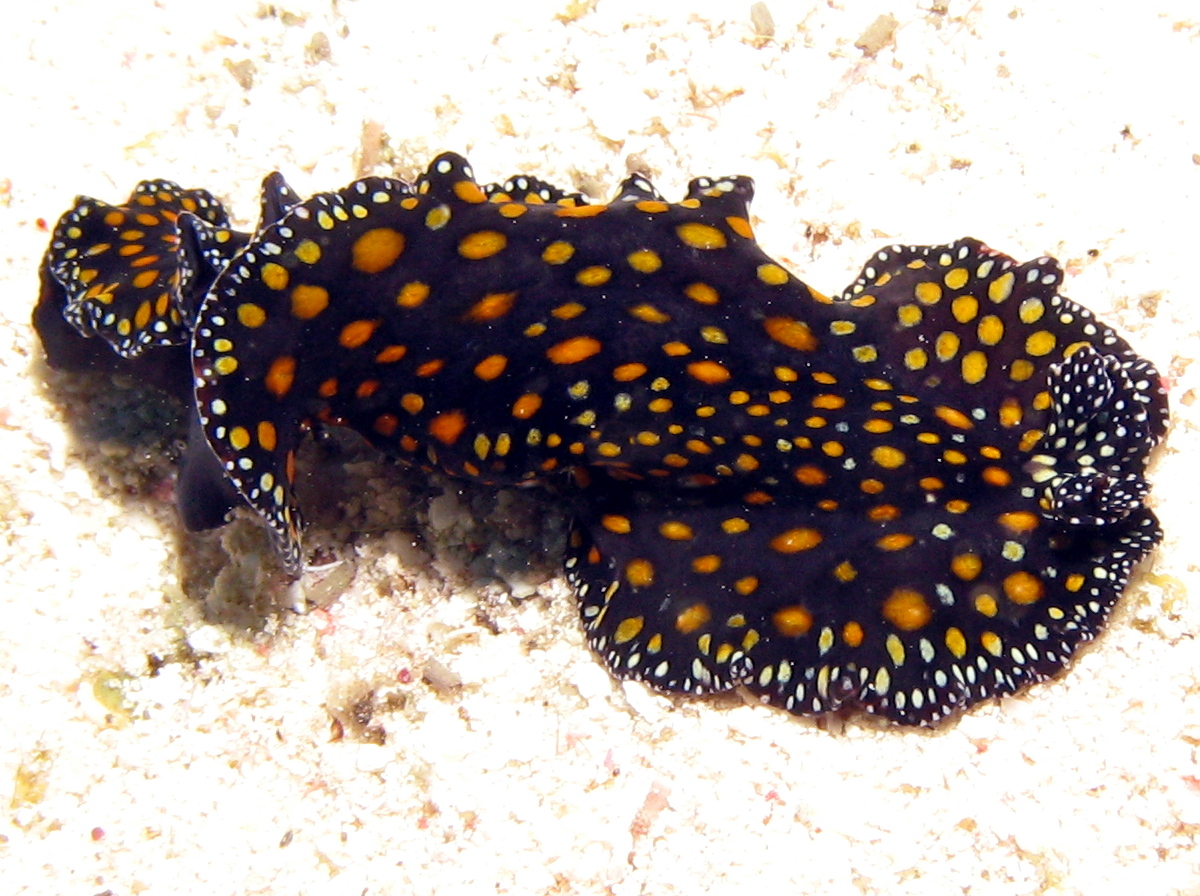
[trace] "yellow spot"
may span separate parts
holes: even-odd
[[[663,344],[662,348],[665,354],[671,357],[681,357],[690,354],[691,350],[689,346],[681,342],[674,341]]]
[[[265,323],[266,317],[265,311],[258,305],[251,303],[244,303],[239,305],[236,311],[237,318],[242,325],[250,329],[254,329],[261,326]]]
[[[777,552],[785,554],[791,554],[809,550],[819,545],[823,540],[821,533],[813,528],[794,528],[783,532],[773,538],[770,543],[771,548]]]
[[[606,283],[611,279],[612,273],[610,269],[604,266],[598,265],[587,267],[579,271],[575,276],[576,282],[583,286],[591,287],[600,286]]]
[[[914,290],[914,295],[918,302],[928,305],[937,303],[942,298],[942,289],[940,285],[934,282],[924,282],[917,284]]]
[[[546,263],[554,265],[561,265],[568,261],[574,255],[575,251],[574,247],[569,243],[562,241],[556,241],[549,244],[542,253],[542,258]]]
[[[947,272],[943,279],[944,282],[948,288],[956,290],[961,289],[969,281],[970,277],[968,271],[962,268],[954,268]]]
[[[628,563],[625,568],[625,578],[633,587],[646,587],[654,582],[654,568],[650,561],[640,558],[636,558]]]
[[[228,438],[230,444],[235,450],[240,452],[246,449],[250,443],[250,436],[248,430],[241,426],[236,426],[230,430]]]
[[[1043,317],[1045,310],[1045,305],[1039,298],[1030,298],[1021,302],[1018,312],[1018,316],[1022,322],[1028,325],[1032,325]]]
[[[297,286],[292,290],[291,299],[291,309],[293,316],[302,320],[308,320],[314,318],[326,309],[329,303],[329,294],[323,287],[303,284]]]
[[[498,319],[508,314],[514,306],[517,295],[516,291],[511,292],[491,293],[486,295],[472,306],[463,316],[465,320],[477,323],[487,322]]]
[[[1048,331],[1042,330],[1032,334],[1027,338],[1025,348],[1026,354],[1036,357],[1040,357],[1045,355],[1052,351],[1057,344],[1057,340],[1054,334]]]
[[[662,266],[662,261],[660,257],[655,251],[644,249],[630,253],[627,257],[627,263],[635,270],[641,273],[649,274],[658,271]]]
[[[525,393],[514,402],[511,414],[516,418],[524,420],[529,418],[535,414],[542,406],[542,400],[541,396],[535,393]]]
[[[355,241],[352,247],[352,267],[359,271],[369,274],[379,273],[394,264],[405,249],[405,236],[394,229],[385,227],[368,230]]]
[[[684,290],[685,295],[698,303],[706,305],[713,305],[719,303],[719,296],[716,290],[711,286],[704,283],[698,282],[688,285]]]
[[[775,341],[787,347],[802,351],[812,351],[818,346],[818,341],[807,324],[789,317],[769,317],[764,319],[763,326],[768,336]]]
[[[902,666],[905,661],[905,650],[902,641],[894,634],[890,634],[885,640],[885,648],[888,653],[891,660],[896,667]]]
[[[728,381],[731,375],[727,368],[714,361],[699,361],[687,364],[687,372],[693,378],[701,382],[712,385]]]
[[[967,647],[966,639],[962,631],[956,627],[950,627],[946,630],[944,641],[947,648],[955,658],[960,660],[966,655]]]
[[[134,326],[140,330],[145,328],[150,319],[152,311],[149,301],[145,301],[140,304],[135,313],[134,322]]]
[[[690,634],[707,624],[711,619],[711,612],[705,603],[697,603],[688,607],[676,616],[675,629],[682,634]]]
[[[1009,271],[988,284],[988,296],[991,301],[998,303],[1005,301],[1011,296],[1016,277],[1012,271]]]
[[[474,371],[475,375],[480,379],[485,381],[489,381],[493,380],[502,374],[506,368],[508,361],[506,356],[497,354],[489,356],[481,361],[475,366]]]
[[[1044,594],[1044,586],[1041,580],[1030,573],[1023,571],[1019,571],[1006,577],[1003,582],[1003,588],[1006,595],[1011,602],[1021,605],[1029,605],[1041,599]]]
[[[645,365],[637,362],[633,362],[617,366],[613,372],[613,378],[620,382],[628,382],[636,379],[644,375],[648,369]]]
[[[833,575],[840,581],[847,584],[857,578],[858,573],[854,566],[848,561],[844,561],[833,569]]]
[[[1000,656],[1003,650],[1003,643],[1001,638],[996,634],[986,630],[980,637],[981,645],[992,655],[996,657]]]
[[[626,643],[637,637],[642,631],[644,624],[644,617],[629,617],[622,620],[618,625],[614,633],[614,642],[618,644]],[[634,561],[629,565],[631,566],[638,561]],[[629,577],[627,568],[627,578]]]
[[[891,446],[879,446],[871,450],[871,455],[874,462],[881,467],[888,469],[895,469],[900,467],[906,462],[907,458],[903,451]]]
[[[687,222],[676,227],[676,232],[682,242],[686,245],[699,250],[712,250],[724,248],[727,244],[726,236],[719,230],[713,226],[697,222]]]
[[[462,257],[472,260],[478,260],[490,257],[502,251],[507,246],[507,239],[503,233],[491,230],[486,230],[473,233],[466,236],[459,242],[458,252]]]
[[[950,331],[944,331],[937,336],[935,347],[936,354],[940,361],[947,361],[955,357],[960,347],[960,339],[956,334]]]
[[[722,530],[727,534],[742,534],[750,529],[749,523],[744,519],[735,517],[724,520],[721,525]]]
[[[984,352],[977,350],[973,350],[964,355],[961,362],[962,379],[969,384],[977,384],[985,378],[987,372],[988,360]]]
[[[797,604],[783,607],[773,613],[772,620],[777,632],[786,637],[796,637],[804,635],[811,629],[813,621],[811,612],[804,607]]]
[[[980,343],[986,346],[994,346],[1002,340],[1004,333],[1004,325],[1000,318],[995,315],[987,315],[980,320],[977,329],[977,335]]]
[[[1064,586],[1069,592],[1076,593],[1081,589],[1086,580],[1084,576],[1078,573],[1072,573],[1065,581]]]
[[[767,263],[759,265],[756,272],[759,280],[768,285],[777,286],[785,284],[789,281],[790,275],[782,268],[778,265],[773,263]]]
[[[280,291],[287,288],[289,281],[289,274],[286,268],[275,262],[267,262],[262,267],[260,271],[260,277],[263,283],[269,288],[273,290]]]
[[[278,398],[282,398],[290,392],[294,381],[296,362],[294,358],[289,356],[281,356],[272,361],[264,380],[266,389]]]
[[[984,590],[975,595],[973,603],[976,611],[982,615],[989,618],[994,618],[998,611],[998,606],[995,597],[990,591]]]
[[[466,428],[467,424],[467,418],[463,412],[455,410],[436,415],[429,423],[429,434],[443,444],[449,446],[454,444]]]
[[[294,252],[295,257],[303,263],[312,265],[317,263],[321,259],[322,253],[320,246],[315,242],[311,240],[305,239],[298,244]]]
[[[921,322],[923,318],[923,311],[919,306],[911,304],[907,304],[897,308],[897,314],[898,322],[904,327],[909,328],[915,326]]]
[[[563,365],[578,363],[599,353],[602,347],[601,343],[593,337],[587,336],[577,336],[555,344],[546,350],[546,357],[554,363]]]
[[[370,339],[381,322],[377,320],[357,320],[346,325],[339,335],[339,344],[346,349],[354,349],[362,346]]]

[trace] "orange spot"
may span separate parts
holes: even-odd
[[[626,566],[625,574],[627,580],[633,587],[646,587],[654,582],[654,566],[647,560],[638,558],[630,561]]]
[[[773,538],[770,543],[771,548],[779,553],[790,554],[809,550],[816,547],[823,541],[823,537],[819,531],[809,528],[795,528],[783,532]]]
[[[275,450],[277,443],[277,432],[275,426],[269,421],[260,421],[257,426],[257,434],[258,442],[265,451],[272,452]]]
[[[615,368],[613,372],[613,378],[620,382],[628,382],[637,379],[646,373],[648,369],[644,364],[634,362],[621,365]]]
[[[145,288],[154,283],[160,273],[154,269],[140,272],[132,280],[133,285],[138,288]]]
[[[374,421],[372,429],[377,433],[386,437],[391,437],[399,426],[399,420],[395,415],[389,414],[382,414]]]
[[[462,257],[473,260],[483,259],[494,255],[503,250],[507,244],[507,239],[503,233],[488,230],[469,234],[461,240],[458,246],[458,252]]]
[[[418,366],[415,371],[417,376],[425,378],[433,376],[440,372],[445,367],[445,361],[441,359],[433,359]]]
[[[989,484],[998,487],[1005,487],[1011,484],[1012,480],[1012,476],[1005,470],[999,467],[991,466],[983,470],[981,476],[984,481]]]
[[[462,434],[467,425],[467,419],[464,413],[456,410],[440,414],[434,417],[430,422],[428,429],[431,436],[443,444],[449,446],[454,444]]]
[[[601,517],[601,525],[607,530],[615,534],[629,534],[632,529],[631,521],[627,517],[614,514],[608,514]]]
[[[728,381],[732,377],[727,368],[715,361],[698,361],[687,365],[687,373],[698,381],[708,384],[716,384]]]
[[[402,359],[407,354],[407,347],[400,345],[389,345],[378,352],[375,358],[376,363],[384,364],[389,363],[393,363]]]
[[[713,305],[719,303],[719,293],[711,286],[701,282],[689,284],[684,290],[685,295],[698,303],[708,305]]]
[[[474,369],[475,374],[480,380],[489,381],[493,380],[502,374],[506,368],[509,359],[503,355],[491,355],[478,363]]]
[[[360,399],[365,399],[370,397],[376,393],[380,385],[378,380],[367,379],[360,383],[355,390],[356,397]]]
[[[725,235],[718,229],[710,225],[698,222],[689,222],[676,226],[676,232],[682,242],[689,247],[702,250],[714,250],[723,248],[728,244]]]
[[[955,409],[944,406],[939,406],[935,408],[935,415],[942,420],[951,426],[960,429],[969,430],[974,428],[974,423],[965,414]]]
[[[319,286],[301,284],[292,289],[291,300],[292,312],[293,316],[302,320],[308,320],[314,318],[326,309],[329,303],[329,295],[327,290]]]
[[[1020,605],[1027,605],[1038,601],[1044,594],[1044,586],[1041,580],[1028,572],[1020,571],[1006,577],[1003,582],[1003,589],[1009,600]]]
[[[793,475],[799,483],[809,486],[816,486],[823,485],[828,479],[828,475],[821,469],[814,465],[804,465],[795,469]]]
[[[711,612],[705,603],[697,603],[688,607],[676,616],[675,629],[682,634],[690,634],[708,623],[711,619]]]
[[[516,418],[524,420],[529,418],[535,414],[541,407],[543,402],[541,396],[535,393],[526,393],[521,396],[514,402],[511,414]]]
[[[772,616],[772,620],[778,632],[785,637],[797,637],[805,634],[811,629],[813,621],[811,612],[801,605],[790,605],[777,610]]]
[[[1033,531],[1039,524],[1039,519],[1037,515],[1028,511],[1018,511],[1000,514],[997,518],[997,523],[1014,534],[1023,534]]]
[[[517,295],[516,291],[500,293],[491,293],[486,295],[468,310],[464,315],[464,319],[476,323],[494,320],[504,316],[510,312],[515,302]]]
[[[913,536],[903,533],[894,533],[882,537],[876,541],[877,546],[882,550],[889,551],[896,551],[904,549],[910,546],[916,540]]]
[[[959,578],[964,581],[973,581],[982,572],[982,559],[977,555],[970,552],[954,556],[951,561],[951,571]]]
[[[848,646],[853,647],[857,647],[861,645],[864,638],[864,634],[862,626],[858,623],[854,621],[850,621],[843,626],[842,635],[843,639]]]
[[[364,273],[373,274],[381,272],[392,265],[405,250],[405,236],[392,228],[376,228],[367,231],[354,242],[352,249],[352,267]]]
[[[925,598],[920,592],[906,588],[894,589],[884,602],[882,610],[883,617],[899,630],[907,632],[915,631],[927,625],[932,617],[932,610]]]
[[[546,357],[554,363],[563,365],[578,363],[599,353],[602,346],[598,340],[589,336],[578,336],[560,342],[546,350]]]
[[[816,349],[818,341],[807,324],[789,317],[776,316],[764,319],[763,326],[768,336],[775,341],[787,347],[802,351],[812,351]]]
[[[406,284],[402,287],[396,298],[396,304],[401,307],[414,308],[422,304],[430,293],[430,287],[426,284],[414,281]]]
[[[271,364],[265,378],[265,386],[267,390],[278,398],[284,397],[291,390],[294,380],[296,365],[295,359],[289,356],[282,356],[275,359]]]
[[[380,321],[358,320],[346,325],[339,335],[339,344],[346,349],[354,349],[360,347],[369,340],[379,325]]]

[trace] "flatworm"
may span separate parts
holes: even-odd
[[[669,692],[710,693],[738,687],[799,715],[853,708],[916,726],[1054,674],[1099,631],[1137,562],[1162,538],[1143,477],[1148,454],[1165,432],[1167,404],[1156,370],[1086,309],[1059,294],[1062,270],[1047,256],[1021,264],[971,238],[943,246],[891,246],[877,253],[847,290],[833,299],[811,289],[758,248],[748,218],[753,185],[747,177],[696,178],[681,203],[669,203],[641,176],[628,179],[610,204],[597,205],[525,175],[481,188],[462,156],[441,154],[416,184],[374,176],[303,201],[268,177],[258,231],[234,235],[211,202],[191,209],[174,231],[164,214],[159,239],[181,247],[170,275],[167,254],[122,253],[108,218],[132,214],[142,194],[179,203],[198,192],[145,184],[115,213],[85,199],[59,223],[44,268],[65,317],[83,337],[93,332],[127,358],[189,331],[196,417],[192,473],[181,478],[180,502],[190,528],[219,524],[234,501],[246,502],[271,526],[290,570],[302,568],[301,517],[293,492],[296,447],[311,426],[349,426],[387,454],[426,468],[497,485],[553,483],[580,501],[565,563],[589,641],[614,674]],[[160,270],[173,291],[148,297],[139,270]]]

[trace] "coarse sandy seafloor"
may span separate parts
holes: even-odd
[[[1197,300],[1200,20],[1191,2],[1001,4],[768,3],[774,32],[743,3],[526,2],[519,4],[265,3],[115,0],[14,6],[0,35],[0,221],[6,258],[0,319],[0,494],[4,575],[0,603],[0,879],[5,893],[604,894],[1012,894],[1200,893],[1200,687],[1197,682]],[[144,176],[212,188],[249,225],[262,174],[279,168],[303,194],[344,185],[364,169],[412,176],[443,148],[468,153],[482,180],[523,171],[603,197],[633,166],[647,169],[670,198],[695,174],[747,173],[757,179],[756,224],[761,244],[821,291],[837,292],[880,245],[978,237],[1021,260],[1050,253],[1064,262],[1067,294],[1091,307],[1159,365],[1170,387],[1174,423],[1151,471],[1166,540],[1134,580],[1106,633],[1061,677],[928,732],[866,721],[810,721],[730,698],[670,699],[612,680],[586,646],[554,554],[564,520],[526,495],[494,495],[408,474],[359,451],[318,457],[311,543],[326,546],[343,562],[289,586],[251,520],[203,538],[181,534],[170,499],[171,408],[155,404],[124,380],[78,380],[47,372],[28,324],[47,228],[80,192],[115,202]],[[863,50],[854,44],[886,12],[898,26]]]

